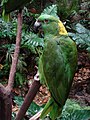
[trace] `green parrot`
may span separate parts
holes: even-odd
[[[73,79],[77,66],[77,50],[76,45],[73,40],[69,37],[67,32],[62,22],[57,18],[51,15],[43,14],[44,15],[40,15],[36,21],[34,26],[38,29],[39,32],[44,32],[44,37],[45,45],[41,57],[40,55],[39,66],[39,77],[42,84],[46,84],[51,94],[51,98],[50,99],[45,106],[43,111],[41,115],[41,118],[43,118],[49,113],[52,120],[55,120],[56,118],[56,117],[60,116],[61,113],[69,94]]]

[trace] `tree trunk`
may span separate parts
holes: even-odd
[[[11,120],[12,110],[12,103],[11,92],[7,92],[7,91],[4,86],[0,84],[0,120]]]

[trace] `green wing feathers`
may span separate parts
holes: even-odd
[[[41,119],[45,118],[48,113],[50,113],[50,117],[52,120],[56,120],[54,119],[59,116],[61,114],[62,110],[62,108],[56,104],[54,100],[52,99],[54,98],[50,98],[50,99],[45,106],[43,111],[42,112],[40,117]]]
[[[54,37],[49,40],[46,41],[42,56],[41,56],[39,64],[40,75],[44,77],[39,78],[41,79],[44,79],[44,81],[48,87],[52,97],[54,100],[51,99],[46,105],[45,108],[42,113],[41,117],[42,117],[48,113],[50,112],[50,118],[51,116],[52,120],[55,120],[56,117],[61,114],[62,109],[68,97],[70,90],[74,75],[75,71],[76,71],[77,61],[77,51],[75,43],[67,36],[57,36],[59,37]],[[43,80],[41,80],[41,81],[42,82]]]

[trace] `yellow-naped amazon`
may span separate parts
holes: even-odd
[[[50,116],[52,120],[53,120],[61,114],[63,107],[64,106],[69,94],[73,79],[76,70],[77,64],[77,50],[76,45],[70,37],[69,37],[67,32],[64,26],[61,21],[57,18],[53,16],[45,14],[41,15],[40,16],[35,23],[36,28],[40,31],[39,32],[43,30],[44,34],[44,38],[45,44],[42,55],[41,56],[39,62],[39,75],[41,83],[46,84],[51,94],[51,98],[50,99],[46,105],[41,115],[41,118],[45,117],[49,112],[50,114]]]

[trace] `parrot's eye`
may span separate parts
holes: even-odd
[[[37,22],[41,23],[40,19],[39,21],[38,19]]]
[[[44,21],[38,20],[36,21],[39,23],[44,23]]]
[[[48,20],[46,19],[43,21],[46,23],[48,23]]]

